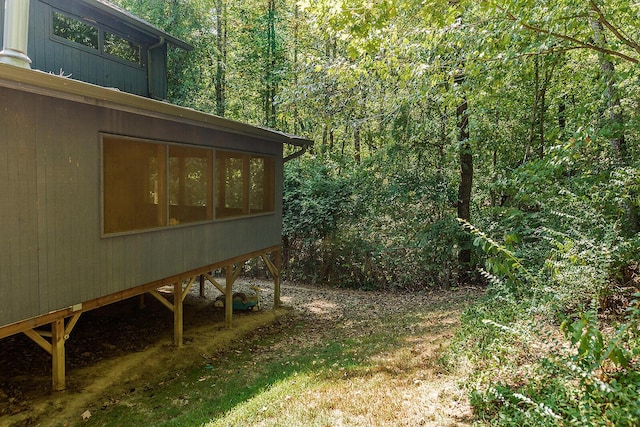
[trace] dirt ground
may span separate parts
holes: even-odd
[[[185,300],[184,311],[184,346],[178,349],[173,346],[173,317],[171,312],[150,296],[145,296],[145,307],[141,308],[138,298],[114,304],[83,314],[66,344],[66,391],[51,392],[51,357],[22,333],[0,340],[0,363],[3,367],[0,374],[0,426],[72,426],[78,424],[87,408],[98,408],[110,405],[109,397],[135,390],[181,369],[200,362],[210,354],[217,352],[258,328],[293,313],[323,327],[357,321],[350,313],[358,313],[362,307],[383,307],[412,302],[413,295],[397,295],[390,302],[388,294],[339,290],[282,284],[282,300],[286,308],[273,311],[273,285],[269,280],[239,280],[233,290],[251,293],[250,286],[260,286],[263,311],[234,314],[234,327],[230,330],[224,329],[224,309],[214,306],[214,300],[220,293],[207,281],[205,298],[200,296],[198,287],[194,286]],[[447,390],[431,389],[424,392],[435,399],[425,403],[442,416],[457,420],[468,418],[470,413],[468,405],[458,399],[445,408],[436,397]],[[427,338],[440,346],[447,343],[457,322],[459,311],[454,306],[449,315],[439,317],[433,336]],[[419,297],[426,300],[445,298],[444,294],[435,293]],[[453,386],[450,384],[438,384],[439,388]]]

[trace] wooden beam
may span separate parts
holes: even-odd
[[[67,339],[68,339],[71,332],[79,319],[82,312],[78,312],[73,316],[71,318],[65,327],[64,332],[65,341]]]
[[[156,290],[152,289],[147,292],[153,296],[166,307],[173,312],[175,310],[174,308],[174,304],[172,304]]]
[[[198,276],[193,276],[195,277],[190,278],[185,288],[181,293],[180,299],[181,303],[185,301],[184,300],[188,294],[190,289]]]
[[[233,285],[237,279],[242,271],[244,264],[244,262],[240,263],[239,262],[237,266],[231,266],[233,272],[232,283]]]
[[[44,338],[41,334],[32,329],[27,330],[21,331],[30,338],[37,344],[46,351],[50,354],[52,354],[52,347],[51,343]]]
[[[269,258],[269,254],[265,254],[261,255],[261,259],[262,258],[274,281],[274,310],[278,308],[281,304],[280,297],[280,274],[281,258],[281,254],[280,250],[274,250],[272,253],[275,259],[275,263]]]
[[[65,390],[65,328],[64,319],[59,319],[52,323],[52,340],[51,344],[52,348],[52,377],[53,389],[57,391]]]
[[[138,309],[142,310],[142,309],[146,308],[145,301],[145,294],[143,293],[138,296]]]
[[[221,285],[208,273],[204,273],[204,276],[223,294],[225,294],[225,288]]]
[[[277,269],[273,263],[271,261],[268,256],[268,254],[264,254],[260,256],[263,260],[267,268],[271,274],[273,278],[274,278],[279,275],[279,273]]]
[[[279,247],[274,253],[275,257],[275,261],[274,268],[276,270],[276,274],[274,274],[274,301],[273,306],[274,310],[278,309],[282,303],[281,303],[280,299],[281,295],[281,279],[280,274],[282,262],[281,253]]]

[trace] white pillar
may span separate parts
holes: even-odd
[[[3,41],[3,49],[0,53],[0,63],[10,64],[16,66],[24,68],[30,68],[31,61],[27,55],[27,50],[29,23],[29,0],[5,0],[4,26]]]

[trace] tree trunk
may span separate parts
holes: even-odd
[[[458,130],[460,173],[460,179],[458,193],[457,213],[459,218],[468,222],[471,221],[470,210],[473,175],[473,159],[471,145],[469,139],[468,102],[465,95],[456,110],[456,114]],[[469,235],[465,233],[461,235],[459,243],[458,255],[459,273],[458,281],[462,284],[470,277],[472,271],[471,258],[471,239]],[[455,83],[462,83],[464,80],[464,76],[458,76]]]
[[[610,142],[616,167],[627,167],[630,163],[629,155],[626,144],[624,128],[625,123],[622,114],[620,99],[616,86],[615,75],[615,66],[609,57],[602,53],[599,53],[600,66],[605,85],[605,93],[607,108],[606,118],[608,125],[612,131],[612,136]],[[636,233],[640,231],[640,215],[634,201],[638,197],[632,192],[629,198],[625,198],[625,208],[626,212],[625,227],[627,234]],[[603,32],[603,24],[595,18],[591,18],[590,22],[594,35],[594,40],[597,46],[606,46],[606,41]]]
[[[359,125],[356,125],[354,129],[354,156],[355,162],[359,164],[361,160],[361,144],[360,129]]]
[[[525,148],[523,163],[526,163],[529,159],[534,142],[536,138],[537,121],[539,116],[538,111],[539,107],[540,91],[539,61],[539,56],[535,56],[534,61],[534,99],[531,114],[531,118],[529,136],[527,144]]]
[[[275,0],[268,0],[267,31],[267,39],[265,71],[264,105],[265,123],[266,126],[276,128],[276,110],[275,99],[277,91],[276,84],[276,68],[277,62],[275,26],[276,13],[275,4]]]
[[[559,138],[560,140],[564,140],[566,136],[566,101],[565,103],[566,96],[563,96],[560,100],[558,107],[558,116]]]
[[[217,57],[215,83],[216,105],[216,114],[224,118],[226,107],[226,70],[227,48],[227,24],[226,3],[222,0],[217,0],[216,5],[216,28],[217,32],[216,39],[218,52]]]
[[[299,23],[300,19],[299,12],[299,7],[296,2],[294,5],[294,17],[293,40],[293,77],[294,87],[298,87],[298,60],[299,38]],[[293,133],[297,136],[302,128],[300,123],[299,112],[298,114],[297,104],[294,103],[293,108]]]

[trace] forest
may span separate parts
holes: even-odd
[[[454,290],[472,285],[486,288],[485,295],[466,310],[445,362],[452,366],[471,366],[466,386],[476,419],[487,425],[638,425],[640,414],[640,266],[640,113],[640,3],[627,0],[509,0],[487,1],[451,0],[246,0],[238,3],[224,0],[118,0],[119,5],[196,47],[192,52],[173,50],[169,53],[169,101],[190,108],[310,138],[316,143],[307,153],[285,164],[283,243],[286,280],[368,290],[409,293],[427,289]]]

